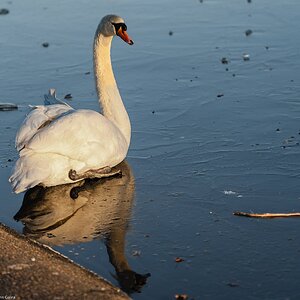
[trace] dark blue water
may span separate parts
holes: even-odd
[[[135,45],[130,47],[118,40],[114,40],[112,52],[115,74],[132,123],[133,133],[128,159],[132,181],[128,190],[119,187],[120,183],[117,179],[105,183],[102,187],[106,192],[95,192],[98,188],[85,190],[80,196],[81,202],[66,201],[49,197],[51,212],[62,213],[70,209],[64,216],[74,215],[62,226],[54,229],[55,237],[45,233],[35,237],[118,285],[113,276],[115,270],[109,262],[105,241],[115,228],[124,228],[120,234],[126,239],[125,256],[132,269],[141,274],[150,272],[151,276],[140,292],[131,294],[134,299],[174,299],[175,294],[186,294],[193,299],[300,299],[298,262],[300,247],[299,220],[294,218],[265,220],[239,218],[232,215],[232,211],[275,212],[289,212],[300,211],[300,145],[300,78],[299,1],[291,0],[285,2],[266,0],[249,2],[245,0],[163,1],[142,2],[138,1],[47,1],[39,2],[31,0],[0,4],[11,10],[7,16],[0,16],[0,49],[1,63],[0,74],[1,102],[12,102],[21,106],[18,111],[0,112],[1,138],[0,142],[1,206],[0,221],[22,232],[23,226],[12,218],[21,206],[24,195],[12,195],[7,179],[17,154],[14,148],[14,135],[30,104],[40,104],[44,93],[54,86],[60,95],[73,94],[73,107],[98,109],[92,72],[92,40],[96,26],[103,15],[113,12],[124,17]],[[110,221],[103,221],[102,213],[110,216]],[[243,54],[249,54],[250,61],[243,61]],[[247,29],[253,30],[251,36],[244,35]],[[175,262],[176,256],[185,259],[180,263]],[[49,42],[48,49],[41,46],[42,42]],[[222,58],[227,58],[228,64],[221,64]],[[89,228],[84,234],[78,228]]]

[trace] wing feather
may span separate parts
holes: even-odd
[[[102,164],[109,164],[113,165],[123,159],[127,152],[128,146],[124,137],[118,128],[101,114],[91,110],[72,110],[59,117],[48,125],[40,129],[26,144],[26,148],[32,150],[36,153],[54,153],[65,156],[74,160],[85,162],[87,168],[95,166],[101,167]]]
[[[57,105],[43,106],[36,106],[27,116],[23,122],[18,132],[17,131],[15,146],[19,152],[29,141],[45,124],[49,124],[51,122],[56,118],[60,116],[64,113],[73,109],[69,106],[58,104]]]

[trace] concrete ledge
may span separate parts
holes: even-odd
[[[0,288],[0,299],[76,299],[100,299],[104,300],[109,299],[124,300],[130,298],[118,288],[115,287],[104,279],[93,273],[74,263],[65,257],[49,248],[31,240],[0,223],[0,271],[1,275]]]

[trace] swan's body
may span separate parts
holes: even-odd
[[[36,185],[51,186],[73,182],[69,175],[69,170],[74,170],[80,174],[92,170],[117,166],[126,156],[130,142],[131,130],[129,118],[119,93],[112,69],[110,57],[110,48],[113,36],[117,34],[129,44],[133,44],[126,32],[126,26],[120,17],[110,15],[103,18],[97,29],[94,42],[94,68],[98,97],[103,110],[103,115],[95,111],[89,110],[75,110],[64,102],[56,99],[54,90],[50,90],[50,94],[45,97],[46,106],[37,106],[25,119],[16,137],[16,147],[19,152],[20,157],[16,163],[10,181],[16,193],[24,191]]]

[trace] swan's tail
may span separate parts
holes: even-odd
[[[67,106],[70,107],[67,103],[61,100],[56,97],[56,90],[52,88],[50,88],[48,94],[47,94],[44,95],[44,103],[45,105],[49,105],[62,104]]]
[[[46,169],[47,171],[47,166],[43,165],[41,166],[37,164],[32,154],[27,156],[21,156],[17,161],[15,165],[11,176],[9,180],[15,193],[19,193],[24,191],[37,185],[42,181],[43,181],[47,174]]]
[[[19,193],[27,190],[37,185],[53,186],[55,185],[69,183],[73,182],[68,175],[69,170],[73,168],[77,170],[79,166],[82,166],[82,162],[72,161],[74,164],[70,164],[70,159],[69,157],[54,153],[38,153],[26,148],[20,151],[20,156],[15,165],[9,180],[15,193]]]

